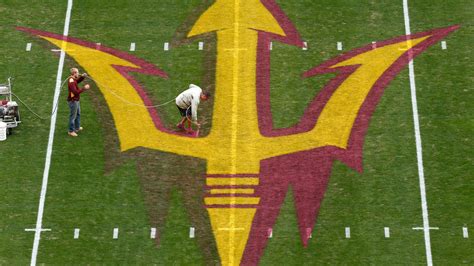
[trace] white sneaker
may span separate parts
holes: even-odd
[[[72,131],[74,132],[68,132],[68,135],[73,137],[77,137],[78,136],[76,132]]]

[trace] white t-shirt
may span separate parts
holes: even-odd
[[[183,109],[187,109],[191,106],[192,115],[192,119],[193,121],[197,121],[197,112],[198,106],[200,102],[200,96],[202,92],[202,90],[199,86],[192,84],[190,84],[188,89],[184,91],[176,97],[176,101],[175,101],[177,106]]]

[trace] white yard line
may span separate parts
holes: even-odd
[[[80,229],[79,228],[75,228],[74,233],[74,239],[79,239],[80,233]]]
[[[48,182],[49,172],[50,168],[53,145],[55,129],[56,120],[57,116],[57,110],[54,110],[56,107],[59,99],[61,83],[62,83],[62,72],[64,64],[65,54],[65,50],[63,46],[62,48],[57,73],[55,90],[53,103],[52,108],[53,108],[53,113],[51,117],[49,137],[45,161],[45,165],[44,170],[39,204],[38,211],[35,234],[32,252],[31,261],[31,266],[36,265],[36,261],[38,252],[42,229],[43,214]],[[67,8],[64,28],[63,35],[68,36],[71,13],[73,4],[73,0],[68,0],[68,4]]]
[[[423,228],[424,234],[426,255],[427,265],[429,266],[433,265],[432,258],[431,246],[430,237],[430,230],[428,208],[427,203],[425,183],[423,163],[422,150],[422,144],[420,131],[418,110],[416,92],[415,74],[413,60],[412,56],[412,52],[410,49],[409,52],[410,59],[409,66],[409,75],[410,81],[411,95],[413,114],[415,135],[416,143],[416,148],[418,167],[419,182],[420,188],[422,210],[423,222]],[[404,19],[406,35],[411,35],[409,12],[408,4],[408,0],[403,0]],[[407,45],[412,41],[407,39]]]
[[[113,239],[118,239],[119,237],[119,228],[114,228],[113,231]]]
[[[189,234],[189,238],[195,238],[195,228],[194,227],[190,227]]]
[[[156,237],[156,228],[151,228],[150,233],[150,237],[151,239],[155,239]]]
[[[384,227],[384,234],[385,238],[390,238],[390,228],[388,227]]]
[[[345,230],[345,237],[347,238],[351,238],[351,232],[350,227],[346,227]]]

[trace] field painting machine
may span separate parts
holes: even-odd
[[[7,79],[7,84],[0,84],[0,122],[6,123],[6,134],[9,135],[12,133],[12,129],[18,126],[19,123],[21,123],[19,110],[17,102],[13,101],[12,96],[13,95],[12,90],[12,79],[11,77]]]

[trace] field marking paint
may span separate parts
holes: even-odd
[[[342,47],[342,42],[337,42],[337,49],[338,51],[342,51],[343,47],[342,49],[343,45]]]
[[[447,45],[446,41],[442,41],[441,44],[442,50],[446,50],[447,49]]]
[[[303,46],[302,50],[308,50],[308,46],[307,42],[303,42],[304,45]]]
[[[32,45],[32,43],[27,43],[26,47],[26,51],[31,51]]]
[[[24,230],[27,232],[36,232],[38,229],[34,228],[28,228]],[[42,232],[47,231],[51,231],[51,229],[39,229],[39,232],[40,231],[44,231]]]
[[[136,49],[136,43],[132,42],[130,45],[130,51],[135,51]]]
[[[119,228],[114,228],[113,231],[113,239],[118,239],[119,235]]]
[[[390,228],[388,227],[384,227],[384,232],[385,238],[390,238]]]
[[[170,43],[166,42],[164,44],[164,50],[167,51],[169,50],[169,44]]]
[[[414,227],[411,229],[416,230],[425,230],[426,228],[424,227]],[[439,230],[439,227],[430,227],[426,229],[430,230]]]
[[[268,238],[272,238],[273,236],[273,232],[272,228],[270,228],[267,230],[268,234]]]
[[[75,228],[74,231],[74,239],[79,239],[80,231],[80,229],[79,228]]]
[[[270,42],[269,45],[269,50],[273,50],[273,42]]]
[[[199,50],[203,50],[204,46],[204,42],[199,42],[199,47],[198,45],[199,49]]]
[[[36,265],[36,261],[38,252],[41,234],[43,214],[48,183],[49,173],[51,162],[52,153],[55,129],[56,122],[57,116],[57,108],[59,99],[61,83],[62,83],[62,72],[64,65],[65,55],[64,46],[60,54],[60,57],[56,79],[56,83],[53,103],[52,106],[52,112],[50,124],[50,128],[49,137],[45,161],[45,164],[39,203],[35,234],[33,246],[32,251],[31,262],[31,266]],[[63,32],[63,36],[68,36],[71,13],[72,12],[73,0],[68,0],[68,4],[67,8],[64,28]]]
[[[195,238],[195,228],[194,227],[190,227],[189,232],[189,238]]]
[[[351,234],[350,227],[346,227],[345,230],[345,237],[347,238],[351,238]]]
[[[427,266],[433,266],[432,255],[430,237],[430,231],[428,207],[427,203],[425,183],[423,164],[421,135],[420,131],[418,110],[416,92],[415,73],[414,68],[413,57],[413,53],[410,49],[408,56],[410,57],[409,66],[409,72],[411,95],[413,114],[415,134],[416,144],[416,148],[418,167],[419,182],[420,188],[422,210],[423,222],[423,228],[424,234]],[[406,35],[410,35],[411,33],[409,13],[408,0],[403,0],[404,22]],[[411,40],[407,38],[407,48]]]
[[[151,239],[155,239],[156,237],[156,228],[151,228],[150,233],[150,237]]]
[[[469,239],[468,228],[467,227],[463,227],[463,237],[467,239],[468,237]]]

